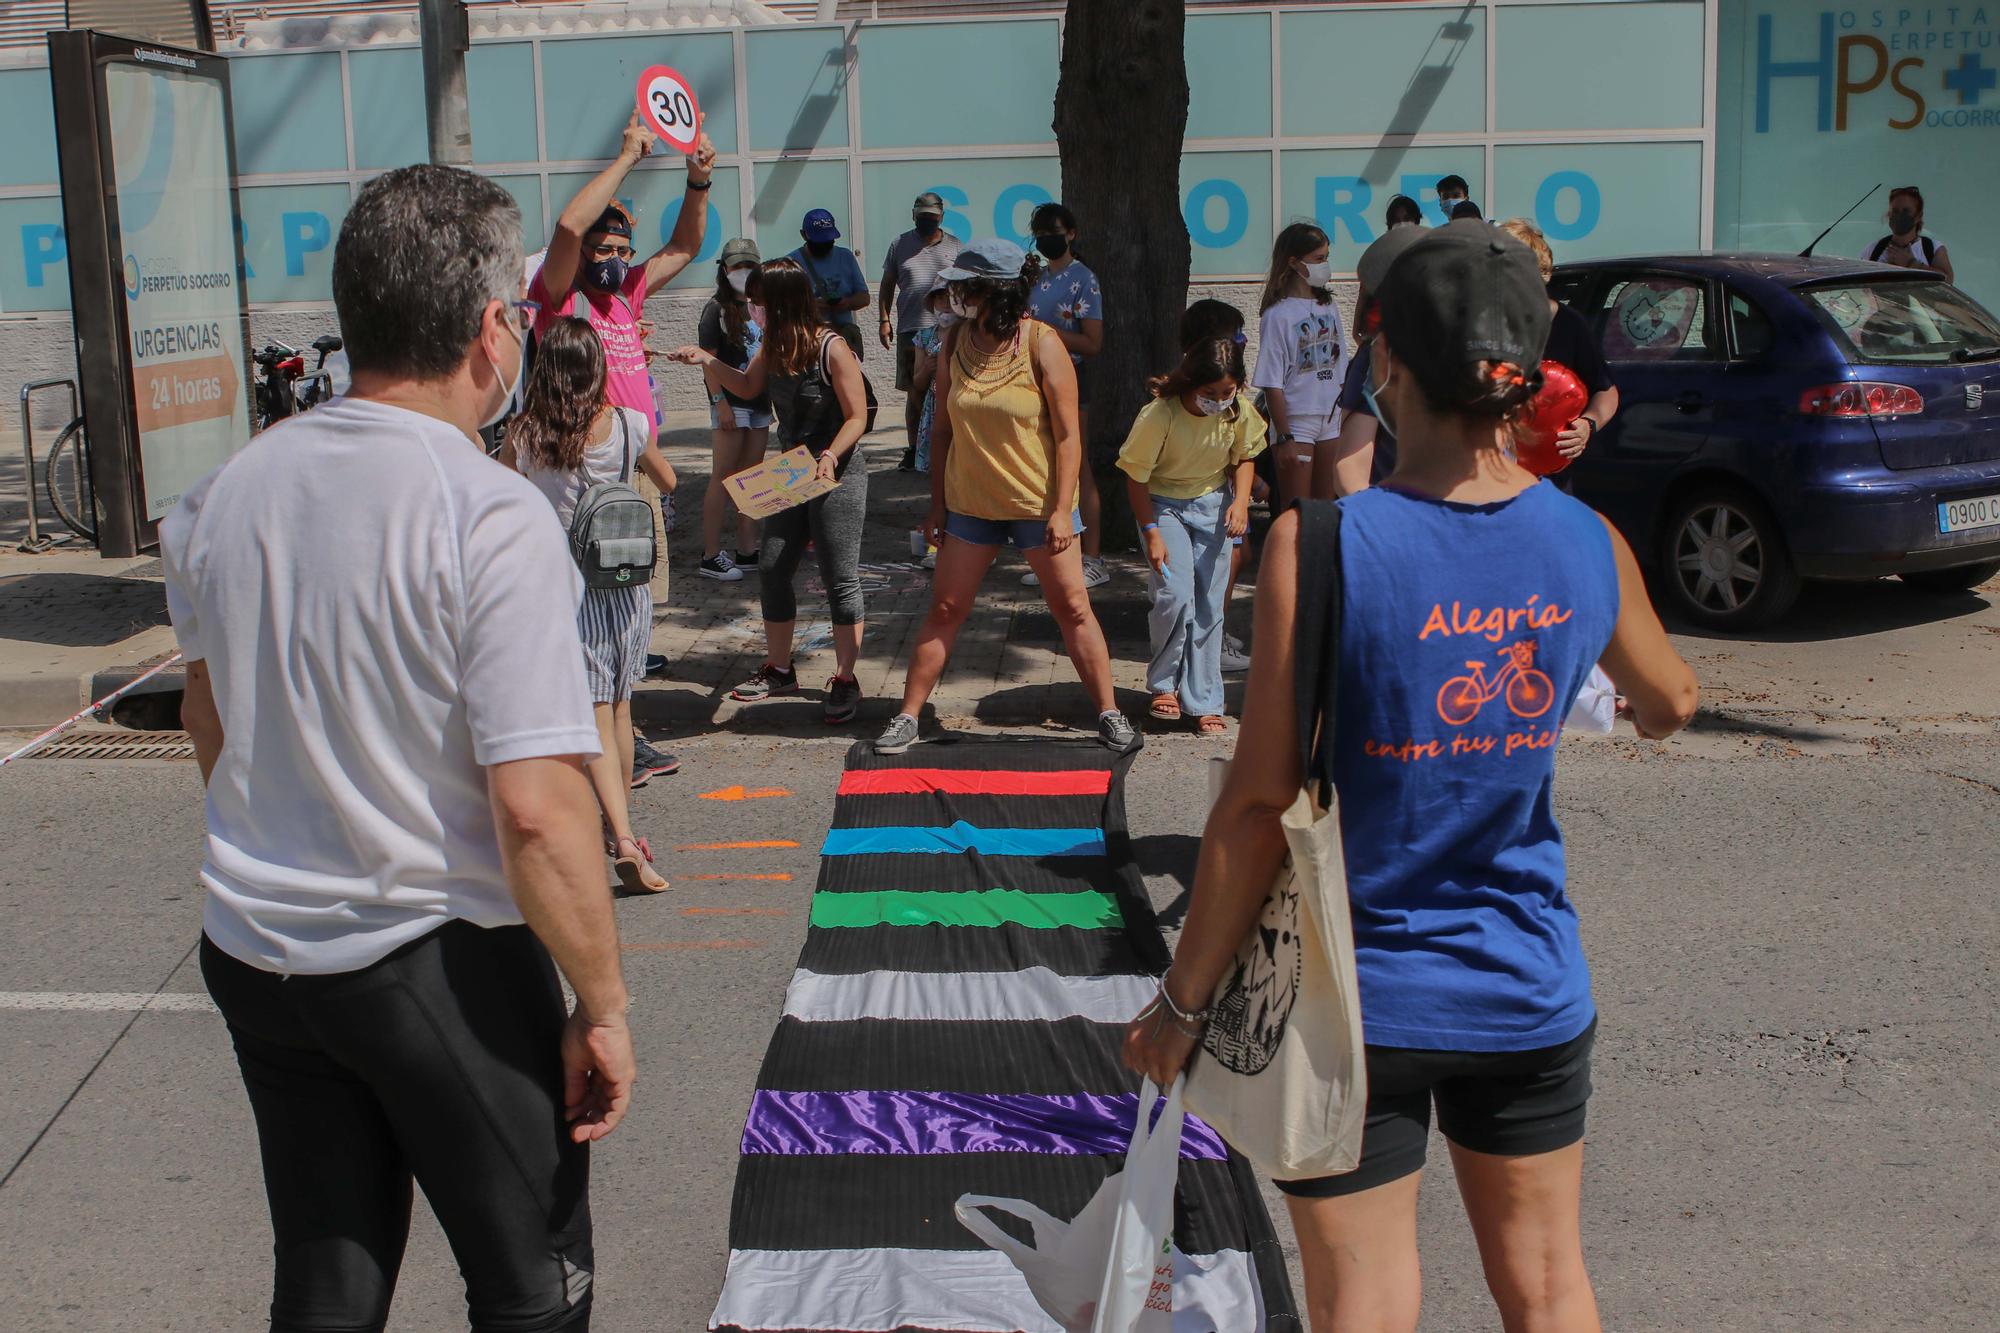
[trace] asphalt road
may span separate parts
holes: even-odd
[[[1630,739],[1566,741],[1557,791],[1602,1016],[1586,1174],[1586,1240],[1608,1328],[1631,1329],[1991,1330],[2000,1299],[1999,1102],[2000,615],[1994,593],[1935,601],[1888,584],[1816,594],[1782,640],[1682,639],[1717,710],[1691,735],[1660,748]],[[669,853],[674,894],[619,904],[643,1073],[633,1116],[594,1156],[601,1329],[701,1329],[720,1285],[736,1142],[759,1060],[795,957],[845,738],[729,735],[675,741],[687,768],[638,795],[640,823],[661,850],[691,843],[790,840],[800,846]],[[261,1328],[269,1244],[250,1121],[219,1018],[203,1012],[101,1012],[0,1009],[0,1254],[0,1326],[10,1330],[220,1330]],[[196,992],[198,779],[186,762],[36,760],[0,769],[0,826],[11,831],[0,875],[0,993]],[[1190,873],[1199,830],[1187,798],[1219,744],[1156,738],[1133,768],[1129,812],[1155,899],[1172,916]],[[1427,1329],[1497,1328],[1439,1145],[1422,1213]],[[442,1236],[422,1213],[391,1326],[402,1331],[464,1327],[461,1294]],[[729,803],[696,796],[737,784],[788,789],[792,795]]]

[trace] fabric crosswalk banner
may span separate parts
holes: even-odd
[[[812,905],[807,937],[746,1118],[731,1216],[729,1270],[709,1328],[724,1333],[831,1330],[854,1333],[1059,1333],[1011,1262],[957,1223],[952,1204],[965,1193],[1029,1200],[1060,1219],[1074,1216],[1122,1161],[1136,1111],[1138,1080],[1119,1060],[1123,1026],[1149,999],[1169,957],[1130,850],[1122,786],[1131,761],[1087,742],[1004,740],[928,744],[899,757],[876,756],[865,743],[849,751]],[[1174,1236],[1176,1333],[1297,1333],[1302,1330],[1279,1246],[1249,1166],[1193,1117],[1183,1136]]]

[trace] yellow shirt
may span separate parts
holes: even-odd
[[[1023,318],[1016,339],[987,358],[975,352],[962,324],[954,341],[950,393],[944,408],[949,411],[952,429],[946,462],[945,491],[947,508],[953,513],[991,520],[1042,519],[1052,514],[1056,445],[1050,411],[1038,382],[1031,340],[1039,335],[1041,325]]]
[[[1154,400],[1140,412],[1117,459],[1117,466],[1152,493],[1171,499],[1195,499],[1225,486],[1230,468],[1256,456],[1266,448],[1267,432],[1262,416],[1239,393],[1231,416],[1198,416],[1186,411],[1178,395]]]

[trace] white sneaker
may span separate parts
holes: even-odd
[[[1108,567],[1101,558],[1085,558],[1083,562],[1084,586],[1089,590],[1109,583],[1111,576]]]
[[[697,572],[700,576],[724,582],[733,582],[742,580],[744,575],[725,551],[703,559],[697,566]]]
[[[1031,570],[1022,576],[1020,581],[1023,586],[1039,587],[1039,578],[1037,574]]]
[[[1250,665],[1250,658],[1247,648],[1235,636],[1225,635],[1221,656],[1221,670],[1226,673],[1235,673],[1247,671]]]

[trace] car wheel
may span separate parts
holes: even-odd
[[[1802,586],[1775,519],[1761,503],[1740,490],[1719,487],[1691,493],[1673,506],[1663,533],[1661,571],[1671,606],[1689,621],[1721,630],[1745,630],[1767,625],[1783,616],[1795,602]]]
[[[1904,583],[1915,589],[1929,593],[1954,593],[1968,591],[1978,587],[2000,572],[2000,560],[1989,560],[1953,568],[1903,573],[1899,576]]]

